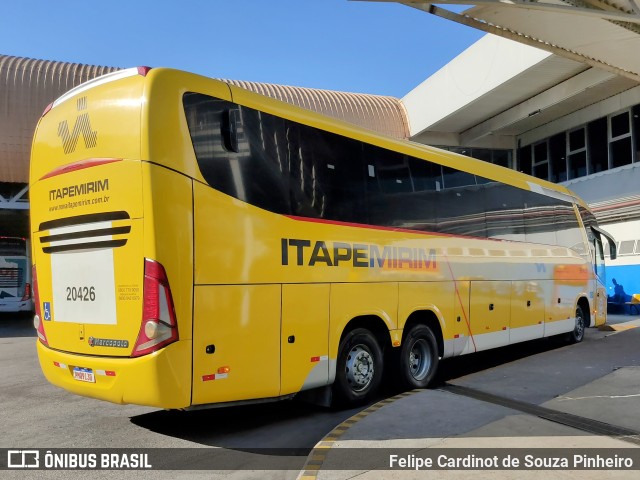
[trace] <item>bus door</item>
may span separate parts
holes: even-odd
[[[606,322],[607,299],[606,284],[606,275],[604,259],[604,253],[602,237],[606,238],[610,251],[610,257],[613,261],[617,255],[615,241],[607,232],[592,224],[589,237],[590,247],[592,254],[595,274],[593,278],[594,284],[592,290],[596,296],[594,301],[596,312],[595,325],[600,325]]]

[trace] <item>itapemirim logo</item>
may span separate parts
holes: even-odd
[[[58,131],[58,135],[62,140],[64,153],[69,154],[75,151],[80,135],[82,135],[84,142],[86,148],[94,148],[97,144],[97,131],[92,130],[89,117],[87,110],[87,97],[82,97],[77,100],[77,108],[78,112],[84,112],[79,114],[71,131],[70,132],[68,122],[65,120],[59,123]]]

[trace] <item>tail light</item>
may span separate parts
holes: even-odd
[[[42,319],[41,310],[38,287],[36,267],[37,266],[33,265],[32,275],[33,287],[34,302],[35,308],[34,323],[34,327],[37,331],[38,336],[43,345],[48,346],[48,341],[46,336]]]
[[[22,296],[22,301],[25,301],[31,299],[32,292],[31,291],[31,285],[28,283],[26,283],[23,298]]]
[[[140,330],[131,356],[136,357],[148,354],[158,350],[163,347],[178,340],[178,331],[174,306],[167,276],[164,267],[159,263],[145,258],[144,277],[143,312]]]

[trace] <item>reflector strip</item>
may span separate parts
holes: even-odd
[[[57,362],[58,361],[54,361],[54,366],[65,369],[65,368],[69,367],[66,364]]]
[[[212,374],[204,375],[202,376],[202,380],[203,382],[223,379],[226,379],[228,376],[227,372],[223,374]]]
[[[114,371],[96,370],[95,369],[95,373],[96,375],[107,376],[116,376],[116,374]]]

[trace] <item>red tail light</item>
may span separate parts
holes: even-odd
[[[31,285],[28,283],[26,283],[23,298],[22,296],[22,301],[25,301],[30,299],[32,294],[31,291]]]
[[[45,332],[41,312],[41,307],[39,297],[37,278],[36,266],[33,264],[32,277],[33,285],[34,303],[35,307],[34,326],[37,331],[37,334],[41,342],[46,346],[48,346],[48,341]]]
[[[178,340],[178,331],[174,306],[168,280],[164,267],[159,263],[145,258],[145,266],[143,311],[141,327],[131,356],[135,357],[145,355],[156,351],[165,346]]]

